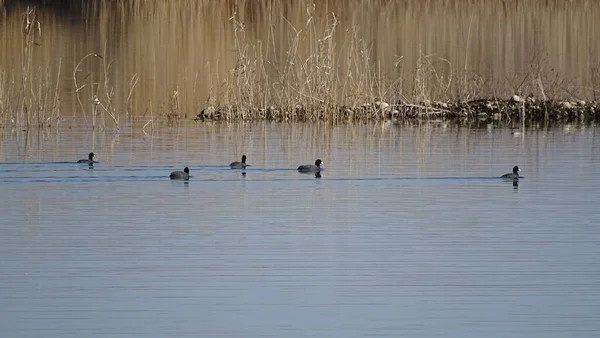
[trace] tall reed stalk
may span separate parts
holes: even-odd
[[[111,68],[113,62],[96,53],[88,53],[78,61],[73,71],[72,77],[77,102],[87,124],[91,117],[91,123],[92,129],[96,129],[97,127],[106,128],[107,124],[105,118],[107,115],[111,119],[116,129],[120,129],[120,117],[114,102],[116,91],[111,76],[112,73]],[[92,61],[97,60],[101,60],[102,64],[102,70],[101,79],[97,80],[93,71],[83,72],[83,66],[88,60]],[[138,82],[138,76],[134,75],[129,84],[129,93],[124,103],[126,107],[130,100],[135,87]],[[106,46],[104,51],[106,55]]]

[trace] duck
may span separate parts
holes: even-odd
[[[501,176],[501,178],[509,178],[516,179],[520,178],[519,173],[520,169],[518,166],[514,166],[512,172],[513,173],[508,173]]]
[[[307,173],[311,173],[320,172],[321,168],[320,165],[323,163],[321,159],[317,159],[314,164],[315,165],[309,164],[311,165],[301,165],[296,169],[300,172]]]
[[[88,159],[81,159],[76,162],[78,163],[82,163],[91,165],[95,163],[100,163],[94,160],[95,156],[96,155],[92,152],[88,154]]]
[[[184,171],[174,171],[170,173],[170,179],[187,180],[189,179],[189,169],[190,168],[186,167],[182,170]]]
[[[230,165],[229,165],[231,169],[245,169],[247,165],[246,162],[246,155],[243,155],[241,159],[241,162],[237,161],[230,163]]]

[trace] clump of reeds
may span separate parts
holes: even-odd
[[[51,126],[59,121],[60,114],[59,99],[59,79],[61,71],[61,60],[57,60],[56,75],[52,76],[52,71],[49,64],[44,65],[36,61],[36,50],[40,45],[36,42],[42,33],[42,24],[37,20],[35,8],[29,8],[23,13],[22,30],[21,67],[17,70],[6,70],[0,69],[0,125],[13,125],[26,128]]]
[[[368,62],[368,51],[359,49],[365,47],[361,41],[352,40],[351,51],[357,59],[347,59],[349,71],[342,74],[338,62],[340,55],[334,37],[338,24],[336,16],[332,13],[325,27],[320,31],[313,16],[314,5],[307,9],[308,17],[304,26],[298,29],[288,22],[289,48],[282,58],[265,58],[269,54],[268,45],[249,43],[246,38],[245,25],[237,19],[235,13],[230,20],[233,26],[235,48],[237,63],[223,81],[223,91],[216,93],[210,101],[221,102],[215,113],[226,119],[273,119],[277,120],[298,119],[312,120],[325,118],[330,115],[328,111],[342,101],[350,100],[357,104],[374,97],[373,91],[376,74],[369,73],[370,67],[364,67]],[[271,54],[276,56],[279,52],[272,49]]]
[[[318,26],[321,21],[314,18],[316,8],[312,5],[307,8],[307,20],[300,29],[287,22],[289,47],[284,56],[267,58],[266,55],[277,55],[277,50],[268,51],[270,44],[252,43],[247,40],[244,23],[239,21],[235,13],[230,19],[233,26],[235,50],[237,62],[223,80],[222,91],[215,92],[209,101],[217,102],[201,112],[199,119],[262,119],[285,120],[345,120],[378,119],[401,116],[397,104],[407,104],[427,112],[429,101],[451,101],[454,77],[451,66],[447,60],[426,55],[420,57],[415,68],[406,73],[415,75],[411,92],[404,92],[406,85],[403,57],[398,57],[394,64],[398,71],[394,74],[385,74],[380,64],[373,62],[372,43],[360,37],[358,26],[343,32],[336,31],[339,23],[335,13],[329,13],[325,26]],[[465,85],[473,92],[475,83],[464,78]],[[344,42],[341,47],[336,44],[341,35]]]
[[[235,48],[237,59],[236,65],[224,80],[222,98],[217,94],[209,101],[222,103],[210,105],[197,116],[201,120],[248,120],[263,119],[283,121],[346,121],[428,119],[453,119],[497,122],[516,121],[538,121],[563,122],[600,118],[600,103],[577,100],[572,102],[556,100],[557,92],[568,87],[558,77],[549,77],[540,59],[533,59],[531,69],[512,91],[516,94],[509,98],[482,97],[481,91],[488,84],[479,76],[469,75],[466,64],[462,73],[457,73],[448,60],[430,55],[420,55],[414,68],[409,73],[414,74],[410,91],[405,92],[403,57],[396,59],[395,66],[400,70],[396,76],[382,73],[379,66],[371,61],[370,44],[361,39],[355,30],[346,32],[346,49],[342,50],[333,42],[338,22],[334,13],[322,31],[315,27],[311,9],[306,24],[300,30],[290,24],[290,48],[282,59],[267,59],[264,45],[247,43],[244,24],[236,20],[235,14],[230,20],[234,26]],[[549,83],[552,91],[545,89],[544,83]]]
[[[406,64],[403,56],[397,56],[394,64],[395,72],[384,72],[381,64],[374,61],[372,41],[365,41],[357,26],[344,31],[338,31],[339,22],[335,13],[327,13],[327,20],[316,18],[315,5],[308,5],[305,24],[299,27],[287,22],[288,48],[281,58],[275,45],[274,22],[268,22],[271,42],[253,42],[247,37],[246,26],[234,12],[230,19],[233,29],[236,64],[222,81],[222,90],[211,91],[210,105],[197,116],[203,120],[242,120],[261,119],[306,121],[317,120],[345,121],[350,120],[468,118],[487,115],[473,110],[481,105],[479,101],[502,102],[500,111],[492,111],[490,117],[522,115],[522,106],[515,107],[506,91],[522,97],[533,96],[546,103],[542,107],[562,107],[558,98],[570,89],[561,76],[548,73],[540,56],[532,58],[531,65],[521,79],[484,79],[480,74],[472,73],[467,51],[462,65],[457,65],[439,56],[419,53],[415,64]],[[588,106],[582,113],[595,115],[595,105]],[[529,105],[537,112],[527,116],[539,116],[536,105]],[[565,115],[562,108],[554,111],[560,116]]]

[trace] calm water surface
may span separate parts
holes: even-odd
[[[594,337],[600,336],[600,211],[600,129],[593,127],[529,131],[516,137],[507,129],[456,129],[439,126],[401,127],[385,123],[333,127],[317,124],[189,124],[145,133],[137,127],[97,132],[75,128],[26,133],[4,130],[0,150],[0,335],[4,337],[362,337],[366,336],[447,337]],[[318,157],[325,162],[322,178],[298,173],[293,169]],[[496,177],[511,171],[512,165],[520,165],[524,177],[517,186]],[[189,165],[193,177],[189,182],[169,181],[168,174]],[[91,168],[73,162],[94,150],[101,163]],[[248,154],[247,175],[226,165]]]

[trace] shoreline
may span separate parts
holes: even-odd
[[[233,106],[214,107],[210,106],[202,110],[193,120],[202,122],[219,121],[288,121],[292,122],[331,121],[341,122],[346,121],[420,121],[441,120],[450,121],[454,120],[486,122],[523,122],[554,123],[593,122],[600,119],[600,101],[592,101],[574,100],[570,101],[538,100],[532,97],[524,98],[515,95],[508,100],[490,99],[477,99],[469,101],[445,102],[434,101],[417,104],[404,103],[394,104],[378,101],[361,105],[357,107],[350,107],[343,105],[332,105],[328,107],[313,107],[309,109],[299,105],[287,109],[271,106],[264,108],[240,108]]]

